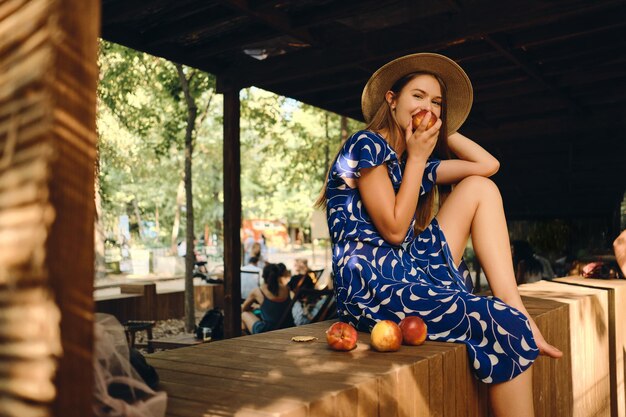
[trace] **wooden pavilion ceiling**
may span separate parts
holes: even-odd
[[[475,91],[475,104],[462,132],[478,141],[501,160],[501,171],[493,178],[500,186],[510,218],[613,216],[619,208],[626,184],[626,3],[622,0],[553,1],[451,0],[255,0],[102,0],[102,38],[216,74],[220,85],[245,87],[252,85],[360,120],[360,93],[370,74],[385,62],[408,53],[424,51],[439,52],[456,60],[472,79]]]

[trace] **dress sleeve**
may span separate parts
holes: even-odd
[[[429,158],[426,165],[422,179],[422,183],[420,189],[420,196],[425,194],[431,190],[436,182],[437,174],[436,176],[436,171],[441,161],[433,158]]]
[[[384,139],[372,132],[368,131],[359,131],[349,138],[339,153],[335,166],[335,175],[344,179],[355,179],[360,177],[360,170],[363,168],[371,168],[393,160],[397,161],[397,157],[395,153]]]

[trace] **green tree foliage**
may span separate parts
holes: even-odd
[[[100,191],[102,196],[105,227],[109,232],[114,230],[117,216],[132,213],[129,208],[134,199],[138,204],[143,220],[155,222],[159,212],[160,236],[154,244],[167,242],[176,209],[176,192],[183,175],[183,152],[187,110],[175,65],[167,61],[114,44],[102,41],[99,61],[101,77],[98,92],[99,101],[98,118],[100,165]],[[213,204],[221,189],[221,131],[215,117],[221,113],[221,101],[214,98],[214,76],[195,70],[185,69],[190,79],[190,90],[200,107],[197,130],[198,139],[194,155],[199,164],[193,176],[196,183],[194,203],[211,208],[198,211],[197,219],[204,224],[222,217],[221,206]]]
[[[175,214],[177,188],[183,177],[184,139],[187,111],[175,65],[164,60],[103,41],[101,45],[98,119],[100,163],[100,190],[102,195],[105,229],[111,233],[120,214],[133,215],[132,201],[136,200],[143,220],[155,222],[158,209],[161,236],[154,244],[167,244]],[[342,140],[340,116],[253,87],[241,90],[241,179],[243,214],[245,218],[260,218],[277,219],[294,226],[308,227],[313,203],[321,188],[330,162],[334,157]],[[222,97],[218,95],[209,100],[214,91],[214,78],[210,75],[185,67],[199,112],[196,130],[193,159],[193,206],[197,233],[202,234],[203,225],[208,225],[212,233],[221,234],[219,230],[223,216]],[[347,131],[352,132],[362,127],[358,122],[349,119]],[[184,216],[182,216],[180,230],[184,230]]]
[[[242,155],[242,201],[244,216],[248,218],[265,218],[280,219],[291,225],[305,227],[309,225],[313,202],[317,197],[322,187],[329,163],[333,160],[342,141],[339,116],[308,105],[255,88],[242,91],[241,151]],[[357,121],[349,120],[348,131],[353,131],[361,127]]]

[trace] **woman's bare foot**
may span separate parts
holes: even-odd
[[[563,353],[559,349],[552,345],[547,342],[543,336],[532,318],[529,317],[530,326],[537,346],[539,350],[541,355],[545,355],[557,359],[562,357]]]

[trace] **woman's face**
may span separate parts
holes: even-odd
[[[406,128],[412,119],[413,116],[421,110],[426,110],[431,112],[439,118],[441,117],[442,107],[442,97],[441,88],[436,78],[431,75],[425,74],[417,76],[407,83],[397,95],[387,91],[386,97],[387,101],[391,106],[395,119],[402,128]]]
[[[299,275],[305,274],[307,271],[307,266],[302,261],[296,260],[294,263],[294,271]]]

